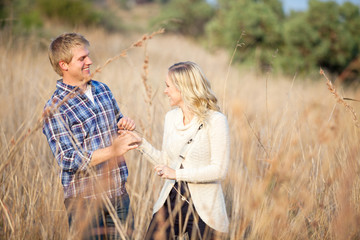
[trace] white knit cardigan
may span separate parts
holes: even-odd
[[[221,185],[221,181],[226,177],[228,168],[230,147],[229,146],[229,130],[226,117],[221,112],[211,111],[202,129],[198,131],[188,149],[184,161],[179,156],[181,150],[188,140],[192,137],[199,127],[198,119],[195,116],[190,123],[184,126],[183,121],[183,114],[180,108],[175,108],[167,113],[165,118],[162,151],[156,149],[144,139],[139,149],[144,154],[145,158],[155,165],[162,164],[166,165],[176,170],[176,181],[187,181],[189,189],[196,211],[204,222],[215,230],[222,232],[228,232],[229,221],[227,216],[225,203]],[[159,197],[154,206],[153,213],[156,213],[164,204],[175,182],[174,180],[166,180]],[[183,169],[179,169],[182,162]]]

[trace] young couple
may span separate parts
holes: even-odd
[[[229,162],[229,131],[226,117],[219,110],[216,98],[210,87],[209,82],[198,65],[192,62],[180,62],[171,66],[166,77],[164,93],[169,97],[170,105],[176,108],[166,113],[162,149],[158,150],[134,132],[135,124],[133,120],[122,115],[115,99],[110,90],[105,84],[89,79],[92,62],[89,56],[89,43],[82,35],[75,33],[68,33],[58,36],[51,44],[49,50],[49,58],[54,70],[63,78],[57,81],[57,88],[45,107],[43,131],[46,136],[51,149],[60,167],[60,172],[69,224],[72,228],[82,233],[81,239],[124,238],[114,229],[117,222],[113,220],[116,215],[124,224],[129,214],[130,201],[125,187],[128,171],[123,155],[129,150],[138,149],[152,163],[158,176],[166,180],[153,210],[153,216],[144,239],[172,239],[179,238],[200,239],[212,239],[226,234],[229,225],[221,183],[226,176]]]

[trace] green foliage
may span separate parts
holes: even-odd
[[[360,26],[360,7],[349,2],[346,2],[339,8],[340,20],[344,25],[345,29],[349,32],[355,42],[355,45],[353,50],[352,51],[352,56],[355,57],[358,53],[359,55],[360,47],[360,36],[359,32]]]
[[[8,18],[7,14],[6,7],[4,0],[0,0],[0,28],[4,26],[6,22],[7,16]]]
[[[44,21],[51,20],[55,20],[68,25],[75,26],[83,25],[88,26],[101,26],[108,30],[122,30],[121,21],[108,9],[104,9],[96,10],[95,1],[89,0],[85,1],[81,0],[63,0],[59,1],[37,0],[19,0],[7,1],[1,0],[0,5],[0,15],[1,19],[5,19],[1,23],[0,27],[3,27],[7,24],[12,26],[15,33],[24,33],[32,31],[35,29],[41,29]]]
[[[214,10],[205,0],[173,0],[165,4],[162,11],[161,15],[157,18],[153,20],[153,25],[163,25],[167,31],[180,33],[193,36],[199,36],[203,34],[205,25],[211,18],[213,16]]]
[[[43,24],[40,13],[34,5],[34,1],[32,0],[23,1],[19,0],[15,0],[11,1],[0,1],[0,14],[1,22],[0,27],[3,27],[7,25],[13,25],[15,32],[21,32],[26,33],[35,29],[35,30],[41,28]]]
[[[168,2],[172,0],[155,0],[157,3],[164,4],[168,3]]]
[[[242,33],[246,32],[243,40],[245,43],[245,47],[241,49],[241,54],[237,56],[239,61],[249,60],[256,61],[257,65],[262,68],[271,64],[273,54],[274,54],[282,43],[281,32],[281,26],[280,21],[284,16],[283,11],[279,11],[280,2],[276,0],[269,1],[263,0],[265,1],[228,0],[230,1],[219,1],[219,8],[215,18],[207,25],[207,33],[209,37],[209,41],[216,46],[226,46],[232,51],[234,47],[234,43],[236,43]]]
[[[33,28],[37,29],[41,28],[43,25],[43,23],[40,12],[35,9],[21,15],[20,18],[21,25],[26,29],[28,30],[35,29]]]
[[[315,68],[322,67],[330,70],[335,73],[340,73],[358,53],[356,49],[356,40],[359,39],[359,34],[356,38],[355,31],[352,34],[346,23],[346,17],[341,15],[341,8],[334,2],[324,2],[317,0],[311,0],[309,3],[309,10],[302,14],[297,14],[290,16],[289,20],[284,23],[284,36],[285,44],[283,48],[284,52],[282,64],[284,69],[288,72],[293,72],[296,70],[302,72],[309,72]],[[343,15],[350,16],[352,10],[345,7]]]
[[[92,5],[88,1],[74,0],[69,0],[53,1],[49,2],[48,0],[37,0],[38,5],[41,11],[49,18],[54,18],[66,22],[73,25],[77,25],[81,24],[90,25],[100,22],[100,17],[98,13],[92,9]]]
[[[232,52],[240,35],[245,32],[241,42],[245,43],[239,51],[235,59],[241,62],[253,62],[261,71],[267,71],[270,66],[292,75],[296,72],[301,73],[308,73],[320,67],[325,68],[333,73],[341,73],[355,58],[359,57],[360,41],[360,7],[348,2],[340,6],[334,1],[309,0],[309,9],[304,12],[293,12],[288,16],[284,15],[280,0],[219,0],[217,11],[214,18],[207,24],[206,29],[207,38],[212,46],[225,46]]]

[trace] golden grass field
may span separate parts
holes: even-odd
[[[230,224],[230,230],[225,239],[262,239],[360,239],[360,129],[355,126],[356,120],[327,88],[326,79],[319,74],[312,79],[304,79],[299,77],[285,78],[269,72],[265,75],[256,74],[253,69],[230,66],[230,57],[222,51],[211,54],[190,40],[178,35],[162,34],[156,36],[141,47],[130,49],[126,56],[113,61],[103,68],[94,78],[107,84],[116,98],[123,113],[136,121],[138,130],[156,146],[161,147],[163,123],[165,114],[170,109],[167,98],[163,94],[165,77],[168,67],[176,62],[190,60],[199,64],[211,82],[223,112],[228,116],[231,135],[231,161],[227,177],[223,184]],[[62,190],[58,177],[58,166],[51,153],[45,137],[39,127],[44,104],[54,91],[58,77],[52,69],[47,57],[46,49],[51,39],[29,39],[15,43],[1,32],[0,55],[0,107],[0,239],[76,239],[76,235],[68,231],[66,215],[64,210]],[[127,187],[130,195],[135,229],[131,239],[142,239],[150,220],[152,208],[163,182],[153,173],[152,166],[136,151],[126,153],[129,175]],[[91,57],[93,61],[93,70],[141,38],[141,34],[124,35],[107,34],[100,30],[80,30],[91,43]],[[338,95],[360,99],[360,90],[336,86]],[[357,114],[360,110],[360,103],[349,102]],[[144,56],[148,56],[148,73],[144,73]],[[151,88],[145,88],[143,75]],[[241,54],[240,47],[235,54]]]

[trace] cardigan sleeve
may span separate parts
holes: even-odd
[[[152,146],[145,138],[142,138],[142,143],[138,148],[139,151],[143,154],[146,159],[154,165],[163,164],[167,165],[169,161],[168,162],[169,157],[168,156],[164,150],[164,146],[166,142],[168,134],[169,119],[168,114],[165,117],[164,130],[162,146],[162,150],[161,151]]]
[[[178,169],[176,171],[176,180],[180,181],[185,181],[194,183],[203,182],[211,182],[215,181],[222,180],[226,177],[228,169],[230,154],[230,145],[229,130],[228,123],[226,117],[222,114],[216,111],[216,114],[212,115],[209,121],[208,131],[210,148],[210,160],[208,165],[202,167]],[[191,163],[192,159],[186,159]]]

